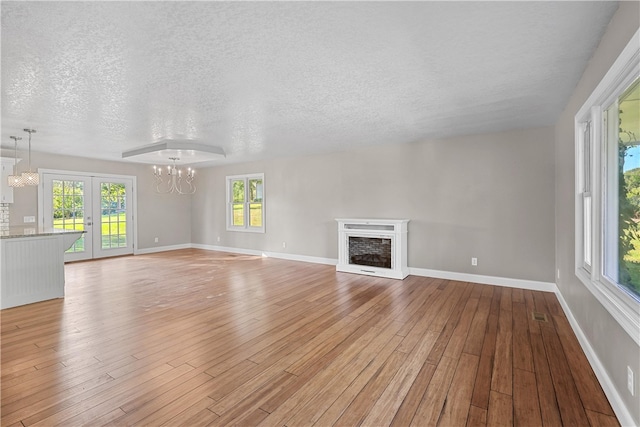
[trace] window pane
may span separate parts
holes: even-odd
[[[253,227],[262,227],[262,203],[252,203],[249,208],[250,210],[250,214],[249,225]]]
[[[262,179],[249,179],[249,202],[262,202],[263,194],[263,184]]]
[[[608,236],[608,239],[616,238],[618,242],[617,247],[617,282],[640,298],[640,144],[638,138],[640,131],[640,78],[618,99],[618,105],[612,105],[607,111],[608,121],[607,121],[609,141],[606,143],[617,145],[617,175],[615,183],[609,183],[609,188],[614,190],[617,186],[617,193],[611,194],[612,198],[617,198],[617,218],[611,220],[617,219],[617,236]],[[609,167],[614,167],[616,158],[612,160]],[[614,250],[610,250],[609,257],[613,256]]]
[[[233,215],[233,226],[244,226],[244,204],[240,203],[241,204],[234,204],[232,205]]]
[[[590,122],[587,122],[585,127],[584,136],[584,148],[583,146],[584,164],[583,166],[584,170],[584,176],[583,191],[587,193],[591,191],[591,129]]]
[[[233,201],[234,203],[243,202],[244,202],[245,198],[245,195],[244,180],[238,180],[236,181],[232,181]]]
[[[586,195],[583,199],[583,236],[584,258],[584,262],[586,266],[591,266],[591,226],[592,228],[591,220],[592,198]]]

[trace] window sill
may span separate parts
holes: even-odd
[[[236,232],[259,233],[265,233],[265,231],[264,227],[262,228],[241,228],[227,227],[225,231]]]

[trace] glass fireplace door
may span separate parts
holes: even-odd
[[[392,262],[393,258],[392,241],[392,237],[381,237],[348,236],[348,256],[349,264],[389,269],[393,268]]]

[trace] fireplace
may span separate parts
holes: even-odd
[[[406,258],[407,252],[407,224],[409,220],[342,219],[337,219],[339,226],[339,259],[336,267],[337,271],[402,279],[408,275],[408,271]]]
[[[355,236],[348,236],[349,262],[351,264],[385,268],[392,268],[392,263],[391,238],[382,238]]]

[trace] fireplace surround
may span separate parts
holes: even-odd
[[[399,279],[403,279],[408,275],[407,258],[407,229],[408,219],[341,219],[335,219],[338,223],[339,245],[339,257],[336,271]]]

